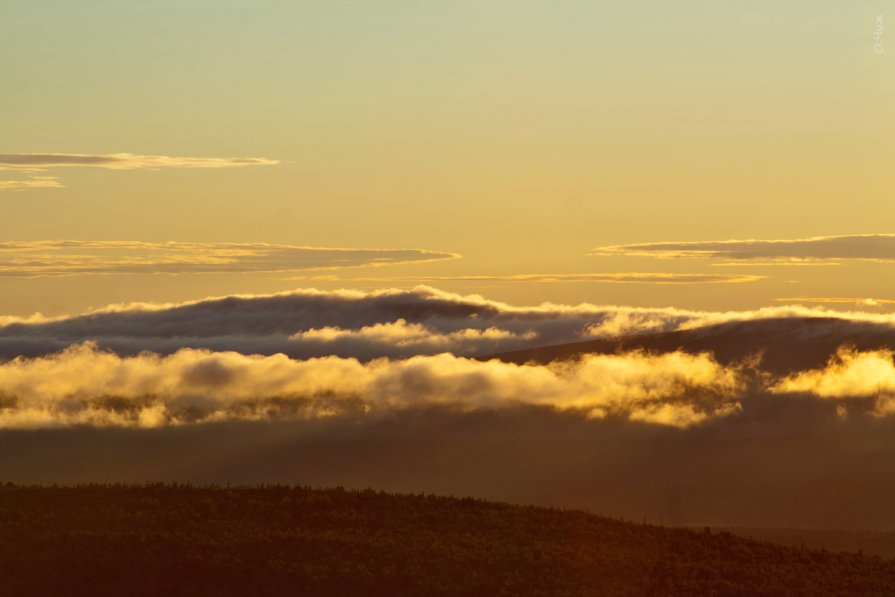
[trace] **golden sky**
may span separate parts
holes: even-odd
[[[883,2],[645,2],[540,1],[372,2],[43,0],[6,6],[0,26],[0,315],[63,314],[123,301],[177,301],[237,293],[265,293],[304,287],[369,289],[426,285],[523,304],[546,301],[726,310],[798,302],[891,311],[895,260],[893,169],[895,155],[895,75]]]

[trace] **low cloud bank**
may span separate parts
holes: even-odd
[[[801,395],[813,400],[837,399],[839,417],[854,412],[880,417],[895,414],[895,364],[891,351],[858,352],[843,349],[823,368],[780,378],[758,368],[755,362],[735,366],[719,364],[710,354],[693,354],[677,351],[654,355],[637,351],[620,354],[590,354],[576,360],[559,361],[544,365],[474,360],[446,353],[398,360],[378,359],[365,363],[352,358],[329,357],[295,360],[281,354],[266,356],[184,349],[167,356],[147,353],[125,358],[85,342],[50,356],[16,359],[0,364],[0,428],[34,428],[76,425],[153,427],[237,420],[281,420],[340,416],[373,417],[411,408],[444,407],[463,411],[508,408],[525,405],[577,411],[592,419],[612,417],[684,428],[740,412],[745,402],[767,395]]]
[[[578,361],[545,366],[522,366],[494,360],[482,362],[444,354],[397,361],[382,359],[363,364],[356,360],[330,357],[297,361],[283,355],[251,356],[184,349],[166,357],[148,353],[124,358],[84,343],[52,356],[29,359],[20,358],[0,365],[0,428],[34,428],[74,425],[151,427],[232,420],[279,420],[341,416],[376,416],[403,409],[442,406],[460,410],[499,409],[525,404],[580,411],[592,419],[613,416],[653,423],[685,427],[713,417],[726,416],[740,409],[736,398],[744,386],[737,370],[721,366],[706,355],[668,354],[594,355]]]

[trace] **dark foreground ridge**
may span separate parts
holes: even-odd
[[[508,505],[472,499],[280,486],[224,488],[177,485],[42,487],[0,486],[0,593],[7,595],[811,595],[895,595],[895,562],[873,557],[776,546],[715,532],[674,529],[610,519],[582,512]]]

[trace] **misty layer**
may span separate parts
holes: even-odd
[[[282,355],[258,356],[185,349],[167,357],[147,353],[125,358],[84,343],[56,355],[31,359],[19,358],[0,365],[0,428],[37,428],[75,425],[149,427],[232,420],[283,420],[337,416],[371,417],[412,408],[439,406],[466,411],[536,405],[581,412],[592,418],[617,417],[684,428],[709,418],[726,416],[737,411],[744,383],[736,369],[723,367],[708,356],[679,353],[648,355],[640,353],[589,356],[579,361],[542,366],[522,366],[494,360],[482,362],[444,354],[397,361],[382,359],[363,364],[354,359],[331,357],[298,361]]]

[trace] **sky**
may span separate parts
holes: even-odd
[[[890,311],[895,240],[892,164],[895,160],[895,76],[886,2],[539,2],[368,2],[43,0],[6,3],[0,19],[0,214],[0,315],[73,314],[114,303],[182,301],[241,293],[266,293],[304,288],[411,288],[419,284],[530,306],[545,301],[719,310],[751,309],[791,302]],[[786,244],[749,243],[735,248],[687,244],[729,241],[802,241]]]
[[[0,7],[0,439],[0,480],[28,483],[179,481],[327,485],[460,495],[563,506],[672,524],[894,529],[895,321],[895,41],[891,1],[488,1],[10,0]]]

